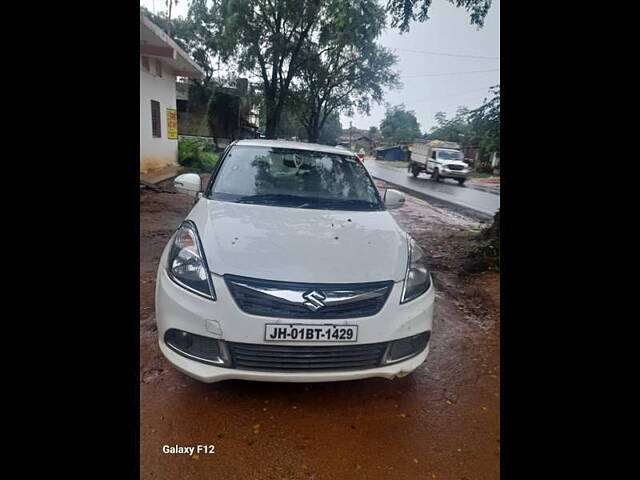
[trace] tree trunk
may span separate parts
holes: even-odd
[[[320,132],[316,129],[310,131],[308,130],[307,129],[308,137],[308,141],[311,143],[317,143],[318,141]]]
[[[311,124],[309,129],[307,129],[308,139],[309,143],[317,143],[319,138],[320,132],[319,126],[317,121],[318,120],[314,118]]]
[[[266,118],[265,137],[268,139],[276,139],[278,131],[282,109],[282,102],[278,100],[274,97],[270,98],[267,98],[265,103],[266,113]]]
[[[313,143],[317,143],[322,129],[319,128],[319,115],[315,112],[311,117],[308,126],[306,127],[308,142]]]
[[[170,37],[171,35],[171,17],[173,0],[169,0],[168,3],[168,10],[167,29],[167,33]]]
[[[271,111],[267,110],[266,115],[266,120],[265,137],[268,139],[276,139],[277,134],[277,130],[279,122],[279,118],[276,117],[275,111],[271,110]]]

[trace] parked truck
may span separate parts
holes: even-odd
[[[457,143],[438,140],[415,140],[413,144],[409,146],[410,156],[410,161],[408,167],[408,171],[412,173],[414,177],[418,177],[420,172],[425,172],[430,174],[431,178],[437,182],[447,178],[455,179],[461,185],[465,184],[469,171],[469,166],[463,160],[464,157],[459,145]]]

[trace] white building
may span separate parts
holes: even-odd
[[[202,78],[204,74],[202,69],[160,28],[141,14],[140,19],[140,172],[142,173],[177,164],[177,123],[176,100],[176,77]]]

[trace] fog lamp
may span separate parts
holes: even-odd
[[[224,343],[214,338],[206,337],[175,329],[169,329],[165,334],[165,342],[169,348],[186,357],[203,363],[212,364],[223,366],[229,364],[229,357]]]
[[[426,331],[426,332],[413,336],[391,342],[387,350],[384,363],[388,364],[393,363],[410,358],[420,353],[426,348],[430,337],[430,331]]]

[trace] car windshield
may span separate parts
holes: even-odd
[[[362,164],[354,157],[331,153],[272,147],[246,146],[239,145],[231,148],[220,167],[209,195],[213,199],[243,203],[304,208],[315,208],[345,210],[379,210],[383,208],[375,187]]]
[[[463,158],[462,152],[457,151],[453,151],[439,150],[438,153],[438,157],[439,159],[450,160],[462,160]]]

